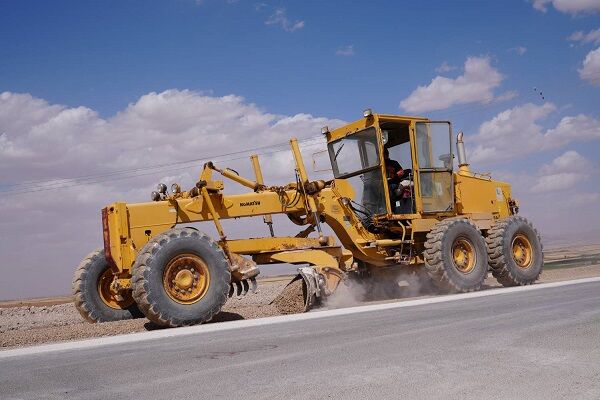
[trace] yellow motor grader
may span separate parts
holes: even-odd
[[[452,127],[449,121],[433,121],[420,117],[377,114],[367,109],[361,119],[336,129],[323,128],[334,178],[330,180],[309,180],[297,140],[289,140],[295,163],[296,181],[283,186],[269,186],[264,183],[258,157],[251,156],[255,179],[244,178],[231,169],[219,168],[211,162],[205,164],[194,187],[185,191],[175,182],[170,191],[161,183],[148,202],[131,204],[118,201],[102,209],[104,247],[87,256],[76,271],[73,284],[75,303],[84,318],[92,322],[126,319],[144,315],[156,324],[173,327],[197,324],[210,320],[233,294],[241,295],[255,289],[259,264],[288,263],[300,266],[296,282],[302,282],[303,310],[307,310],[330,296],[342,281],[376,277],[378,281],[392,280],[395,272],[425,274],[441,291],[466,292],[480,290],[489,270],[502,285],[527,285],[535,282],[543,269],[542,246],[538,233],[529,221],[518,215],[518,202],[512,198],[510,185],[471,171],[467,162],[461,132],[456,139],[457,164],[454,160]],[[262,216],[270,228],[271,237],[229,240],[220,222],[225,219]],[[273,232],[271,215],[284,214],[294,223],[305,228],[293,237],[276,237]],[[248,188],[248,193],[225,195],[223,181],[212,179],[215,173]],[[188,224],[204,221],[214,224],[219,237],[214,239]],[[328,225],[337,238],[325,234],[324,225]]]

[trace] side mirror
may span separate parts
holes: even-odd
[[[443,154],[439,156],[439,160],[443,162],[445,167],[445,168],[450,169],[452,168],[452,161],[453,157],[451,154],[447,153],[448,154]]]

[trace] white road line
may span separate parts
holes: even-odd
[[[84,340],[44,345],[0,351],[0,359],[19,356],[36,355],[44,353],[70,350],[87,349],[96,347],[128,343],[164,338],[252,327],[295,321],[309,320],[351,314],[393,309],[448,302],[459,300],[522,292],[595,282],[600,282],[600,277],[595,277],[566,281],[540,284],[528,286],[493,289],[470,293],[449,295],[397,302],[360,306],[307,313],[263,318],[248,320],[240,320],[172,329],[168,329],[96,338]]]

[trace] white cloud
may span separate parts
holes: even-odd
[[[542,193],[559,191],[571,188],[589,176],[585,176],[575,173],[558,173],[556,174],[540,176],[531,190],[534,193]]]
[[[581,173],[593,169],[593,163],[589,160],[581,155],[577,151],[569,150],[557,157],[548,164],[544,164],[540,169],[540,173],[544,175],[550,175],[560,173]]]
[[[514,52],[519,55],[523,55],[527,52],[527,48],[523,46],[519,46],[511,48],[507,51],[512,52]]]
[[[544,148],[557,148],[565,145],[573,141],[587,141],[600,139],[600,120],[583,114],[573,116],[566,116],[561,119],[555,128],[547,130],[544,136]]]
[[[558,171],[554,169],[548,170],[543,167],[536,172],[532,170],[531,163],[527,163],[525,168],[521,163],[503,163],[501,168],[509,168],[513,171],[495,169],[492,173],[493,178],[510,183],[512,188],[512,196],[520,202],[520,214],[532,221],[541,234],[544,244],[548,245],[557,239],[573,243],[584,241],[597,240],[600,236],[600,215],[597,211],[597,206],[600,195],[598,191],[600,177],[596,169],[584,179],[573,175],[562,177],[545,178],[541,183],[540,181],[545,172]],[[567,168],[566,174],[572,173],[575,168]],[[532,190],[533,186],[540,184],[536,191]],[[550,188],[554,190],[544,190]]]
[[[305,21],[299,20],[292,22],[288,19],[285,8],[278,8],[265,22],[266,25],[275,25],[279,26],[284,30],[288,32],[292,32],[296,30],[301,29],[305,26]]]
[[[458,67],[450,65],[447,61],[443,61],[441,65],[435,68],[435,72],[439,73],[443,73],[450,72],[457,69]]]
[[[542,12],[547,12],[548,5],[552,5],[557,11],[574,15],[588,13],[594,13],[600,10],[600,0],[533,0],[532,4],[534,8]]]
[[[589,179],[595,168],[593,163],[575,151],[569,150],[554,159],[551,163],[543,165],[540,169],[538,178],[530,190],[534,193],[539,193],[559,191],[563,191],[569,189],[586,180]]]
[[[318,135],[323,125],[337,126],[341,121],[314,117],[308,114],[282,116],[268,113],[238,96],[213,97],[186,90],[168,90],[163,92],[146,94],[113,117],[105,120],[92,110],[84,107],[69,108],[50,104],[27,94],[0,93],[0,126],[4,127],[0,140],[0,182],[20,181],[33,179],[42,180],[94,174],[99,171],[109,173],[142,165],[154,165],[238,151],[243,149],[285,143],[290,135],[306,136],[310,133]]]
[[[477,134],[474,136],[470,158],[474,163],[489,164],[501,161],[505,161],[538,152],[562,147],[574,141],[586,141],[600,139],[600,120],[586,115],[564,116],[554,128],[544,130],[539,122],[556,111],[556,106],[550,102],[542,105],[528,103],[501,112],[492,119],[481,124]]]
[[[581,193],[577,193],[572,196],[570,200],[574,206],[582,206],[593,205],[595,209],[597,205],[600,200],[600,193],[596,192],[588,193],[590,192],[585,192]]]
[[[591,84],[596,86],[600,86],[600,47],[596,49],[589,52],[586,56],[583,62],[582,68],[578,70],[580,78],[587,81]]]
[[[230,166],[251,179],[253,174],[246,149],[281,144],[276,148],[258,150],[266,184],[284,184],[294,180],[294,169],[288,139],[293,136],[300,138],[317,137],[311,142],[302,142],[306,166],[310,168],[310,153],[325,147],[320,132],[322,126],[339,127],[344,121],[312,116],[304,113],[288,116],[271,114],[237,96],[214,97],[185,90],[168,90],[163,92],[144,95],[113,117],[103,118],[89,108],[54,105],[30,95],[6,92],[0,94],[0,235],[0,268],[5,276],[0,282],[0,298],[68,293],[74,268],[85,254],[102,244],[99,209],[114,201],[136,202],[149,200],[149,194],[158,182],[172,183],[177,180],[185,190],[196,182],[204,159],[192,163],[155,168],[147,167],[208,157],[221,166]],[[243,224],[238,221],[226,226],[231,237],[257,235],[255,223]],[[11,286],[11,271],[27,276],[31,285],[26,289]],[[59,185],[68,187],[58,190],[49,190],[20,195],[9,195],[6,190],[38,190]],[[233,182],[226,182],[226,192],[246,191]],[[38,181],[18,186],[6,186],[12,182]],[[95,176],[91,179],[61,180],[65,178]],[[211,156],[239,152],[228,157],[216,158]],[[288,233],[281,224],[277,229],[280,234]],[[201,229],[212,229],[210,224],[204,224]],[[26,242],[28,247],[25,253],[21,250]],[[309,172],[313,179],[319,176]]]
[[[495,98],[494,100],[497,102],[507,101],[515,98],[519,95],[518,91],[514,90],[510,90],[502,93]]]
[[[582,31],[577,31],[572,34],[567,39],[571,41],[576,41],[584,43],[591,43],[600,44],[600,28],[585,33]]]
[[[547,3],[551,1],[549,0],[533,0],[532,4],[535,9],[542,12],[547,12]]]
[[[537,122],[557,109],[553,104],[547,103],[541,106],[529,103],[503,111],[492,119],[481,124],[478,133],[472,140],[477,144],[472,153],[471,158],[473,162],[489,163],[495,161],[505,160],[529,153],[540,147],[539,141],[542,137],[542,128]]]
[[[337,49],[335,54],[339,56],[351,56],[355,55],[354,45],[347,45],[346,46],[342,46]]]
[[[468,57],[465,63],[464,74],[454,79],[438,76],[433,79],[428,86],[420,86],[416,89],[405,99],[401,101],[400,106],[408,112],[415,113],[445,109],[454,105],[477,102],[483,103],[493,101],[493,90],[500,85],[503,77],[496,69],[491,66],[491,61],[489,57]]]

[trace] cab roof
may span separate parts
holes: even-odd
[[[429,121],[427,117],[386,114],[371,113],[371,115],[360,119],[335,129],[326,133],[327,141],[330,142],[339,139],[348,135],[372,126],[384,121],[387,122],[392,122],[409,123],[414,122]]]

